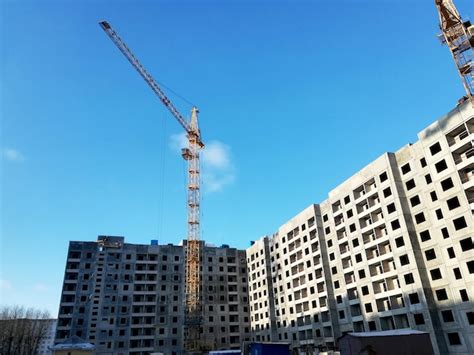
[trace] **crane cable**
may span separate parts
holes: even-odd
[[[188,187],[187,189],[188,184],[187,167],[188,162],[184,159],[182,159],[182,165],[181,163],[182,169],[182,174],[183,182],[182,186],[185,188],[180,191],[183,191],[184,201],[185,203],[181,206],[188,206],[188,197],[189,199],[188,192]],[[188,220],[188,208],[184,208],[185,216],[186,220]],[[182,239],[188,239],[187,230],[186,231],[185,238]]]
[[[160,121],[162,121],[161,128],[161,137],[160,142],[158,146],[158,150],[160,151],[158,159],[158,195],[157,218],[157,237],[159,241],[163,238],[163,227],[165,199],[165,193],[166,167],[166,150],[167,124],[167,119],[164,117],[160,117]]]
[[[161,151],[160,157],[158,162],[159,166],[158,179],[159,189],[158,193],[157,226],[157,231],[158,239],[163,238],[165,206],[166,194],[165,190],[166,170],[166,142],[168,141],[167,120],[164,116],[160,118],[162,122],[160,149]],[[188,204],[187,197],[187,169],[184,158],[182,161],[182,170],[184,185],[184,198],[185,202],[184,207]],[[174,95],[193,107],[195,105],[183,96],[161,82],[155,79],[155,81],[161,85]],[[186,218],[187,220],[187,208],[185,208]],[[178,148],[184,148],[183,146]]]
[[[169,92],[170,92],[185,102],[191,106],[189,107],[197,107],[196,105],[177,92],[166,85],[162,82],[155,79],[155,82],[159,84],[163,87]]]

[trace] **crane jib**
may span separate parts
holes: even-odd
[[[167,97],[153,78],[144,68],[138,60],[133,54],[124,42],[112,28],[110,24],[106,21],[101,21],[99,24],[121,52],[137,71],[140,75],[160,99],[170,112],[185,130],[188,134],[193,131],[188,122],[172,103],[170,99]],[[197,140],[202,144],[200,135]]]

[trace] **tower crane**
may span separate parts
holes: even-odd
[[[440,20],[440,26],[442,33],[440,36],[441,42],[449,47],[457,68],[459,74],[462,80],[467,96],[471,101],[474,107],[474,26],[468,21],[463,21],[452,0],[435,0]]]
[[[200,289],[200,159],[200,150],[204,148],[198,123],[198,109],[193,106],[190,120],[185,119],[173,104],[150,74],[146,70],[108,22],[102,20],[99,24],[112,41],[141,76],[184,129],[187,135],[188,147],[182,149],[182,156],[188,163],[187,205],[188,213],[188,219],[187,223],[188,229],[186,252],[185,310],[185,348],[187,352],[199,352],[201,347],[200,336],[200,327],[202,323],[202,309]]]

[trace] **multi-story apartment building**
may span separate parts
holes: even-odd
[[[276,317],[274,295],[272,291],[273,287],[273,281],[271,271],[270,240],[267,236],[253,243],[251,247],[247,249],[248,282],[253,329],[256,333],[255,340],[260,341],[275,341],[276,337]]]
[[[167,354],[183,354],[184,328],[184,282],[185,244],[181,246],[169,245],[159,245],[154,241],[151,245],[126,244],[123,237],[99,236],[97,242],[70,242],[60,305],[55,343],[62,342],[75,335],[95,345],[97,354],[148,354],[153,351]],[[217,349],[239,348],[242,341],[249,340],[249,313],[245,251],[223,246],[218,248],[202,244],[202,289],[204,302],[203,339],[210,348]]]
[[[204,318],[202,337],[211,349],[240,349],[242,342],[250,340],[250,309],[249,305],[246,255],[245,250],[240,250],[224,245],[218,248],[206,246],[203,251],[202,264],[202,285],[203,313]]]
[[[395,153],[386,153],[329,193],[328,199],[318,205],[312,205],[285,224],[271,237],[265,237],[254,243],[247,251],[252,336],[253,340],[289,341],[294,349],[304,352],[316,348],[333,347],[342,333],[410,328],[429,332],[435,352],[439,354],[474,354],[474,147],[474,110],[470,102],[465,102],[421,132],[417,142],[406,146]]]
[[[335,347],[340,336],[346,332],[373,331],[410,328],[429,332],[435,352],[439,354],[469,354],[474,353],[474,156],[474,109],[467,101],[421,132],[416,143],[407,145],[395,153],[386,153],[330,192],[327,200],[310,206],[279,228],[275,234],[253,242],[246,252],[224,246],[219,248],[202,245],[202,280],[203,318],[202,339],[212,349],[239,348],[244,340],[290,342],[293,350],[302,352]],[[98,236],[98,242],[70,242],[56,336],[56,343],[75,335],[95,345],[97,354],[142,354],[158,351],[168,354],[182,354],[184,337],[184,285],[185,241],[182,246],[125,244],[123,237]]]
[[[47,319],[45,320],[41,320],[46,324],[45,328],[45,332],[39,343],[37,351],[37,355],[48,355],[52,354],[50,347],[54,345],[55,333],[56,333],[57,319]]]
[[[319,206],[311,205],[279,229],[271,238],[265,237],[255,242],[247,251],[247,258],[251,315],[252,341],[280,341],[291,342],[293,349],[308,350],[315,345],[314,340],[318,340],[316,344],[332,347],[335,343],[335,338],[339,335],[338,324],[333,322],[335,318],[335,305],[333,289],[330,280],[327,249],[321,227],[321,217]],[[263,273],[268,277],[262,278]]]

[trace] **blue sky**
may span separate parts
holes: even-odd
[[[325,200],[328,192],[385,151],[393,151],[416,139],[416,133],[453,108],[464,92],[448,50],[437,42],[438,22],[434,1],[387,0],[333,1],[22,1],[2,0],[0,7],[1,89],[1,235],[0,302],[48,308],[54,316],[57,311],[68,243],[72,240],[94,240],[98,234],[122,235],[131,243],[149,243],[149,239],[159,239],[161,243],[177,243],[186,236],[185,180],[187,167],[178,152],[181,128],[96,23],[102,19],[108,20],[154,77],[199,106],[202,135],[207,145],[203,161],[202,236],[207,242],[246,248],[251,240],[270,233],[310,204]],[[455,1],[463,16],[474,15],[474,9],[470,0]],[[177,96],[168,95],[186,116],[192,106]]]

